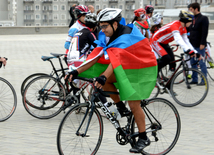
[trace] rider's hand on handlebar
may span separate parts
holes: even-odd
[[[64,79],[69,81],[70,82],[71,82],[73,77],[74,77],[74,78],[78,76],[78,74],[79,74],[77,70],[72,70],[74,71],[68,72],[67,76],[66,74]]]
[[[106,80],[107,80],[106,76],[102,75],[96,78],[95,86],[99,89],[101,89],[103,85],[105,85]]]

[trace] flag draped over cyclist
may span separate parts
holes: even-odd
[[[98,56],[102,56],[97,63],[87,70],[78,76],[86,77],[90,78],[97,77],[105,71],[109,63],[111,63],[113,67],[115,76],[117,81],[116,85],[119,90],[121,100],[140,100],[148,98],[150,96],[151,92],[154,88],[156,82],[157,74],[157,65],[156,58],[154,54],[148,41],[133,24],[129,25],[132,28],[132,32],[129,34],[123,34],[113,41],[106,47],[106,39],[105,34],[101,32],[99,36],[99,40],[95,41],[98,45],[92,52],[81,66],[82,66],[98,57]],[[107,56],[110,60],[104,60]]]

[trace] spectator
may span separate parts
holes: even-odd
[[[0,58],[1,67],[3,62],[3,66],[6,66],[7,61],[6,58],[2,57],[0,57]]]
[[[91,13],[94,13],[95,9],[94,11],[94,6],[92,5],[88,5],[88,8]]]
[[[150,27],[151,29],[151,21],[150,20],[153,14],[154,8],[152,5],[147,5],[146,7],[145,5],[146,14],[146,18],[149,25],[149,29],[147,30],[149,34],[149,38],[151,38]]]
[[[194,18],[192,22],[192,25],[190,25],[190,34],[189,38],[190,42],[196,51],[199,53],[204,57],[205,55],[205,47],[207,42],[206,38],[207,39],[209,23],[208,18],[200,13],[200,4],[198,3],[192,3],[191,5],[190,3],[189,10],[194,14]],[[199,63],[201,70],[207,78],[207,70],[205,62],[202,60],[200,60]],[[193,73],[192,76],[192,83],[194,84],[198,83],[198,81],[196,73]],[[195,64],[195,65],[192,65],[192,68],[198,68],[196,64],[195,63],[195,61],[192,57],[191,62],[191,64]],[[204,85],[204,83],[205,82],[201,81],[200,85]]]

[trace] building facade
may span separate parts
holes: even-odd
[[[131,22],[134,16],[133,11],[138,8],[143,7],[146,5],[153,5],[157,9],[167,9],[186,8],[188,4],[194,2],[198,2],[202,5],[214,5],[214,0],[0,0],[0,26],[59,26],[68,26],[71,20],[69,12],[71,5],[76,4],[93,5],[95,9],[95,14],[99,9],[103,9],[109,7],[114,8],[118,8],[122,9],[122,16],[125,17],[127,23]]]

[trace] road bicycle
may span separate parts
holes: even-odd
[[[17,98],[15,90],[11,84],[5,79],[1,77],[0,78],[0,122],[6,121],[8,119],[13,115],[16,109],[17,105]],[[0,62],[0,69],[2,66],[2,62]],[[6,59],[7,61],[7,58]]]
[[[206,62],[207,72],[208,78],[207,78],[210,83],[213,81],[214,81],[214,62],[211,56],[208,51],[208,47],[206,47],[205,51],[205,55],[204,60]],[[176,52],[180,46],[177,44],[173,44],[170,46],[174,53],[175,52]],[[212,46],[210,42],[207,42],[207,46],[209,46],[211,48]],[[179,56],[175,54],[175,58],[179,58]],[[167,68],[164,72],[166,75],[168,70],[167,71]],[[198,68],[200,69],[200,67],[198,64]]]
[[[120,126],[120,120],[117,120],[114,114],[109,111],[99,97],[100,94],[106,97],[109,97],[109,94],[115,94],[115,92],[104,92],[99,89],[95,88],[91,96],[91,100],[86,102],[74,105],[66,114],[63,118],[59,126],[57,136],[57,143],[58,153],[61,155],[71,154],[69,155],[89,154],[93,155],[97,153],[102,142],[103,134],[104,127],[102,118],[97,108],[99,107],[103,112],[115,128],[116,130],[116,138],[117,142],[121,145],[125,145],[129,143],[132,147],[135,145],[139,135],[137,127],[132,113],[128,116],[126,116],[127,120],[127,124],[124,126]],[[152,143],[142,151],[142,154],[164,155],[171,151],[175,145],[178,140],[180,133],[181,127],[181,123],[179,114],[175,107],[172,103],[165,99],[159,98],[154,98],[156,99],[144,100],[141,101],[141,106],[145,114],[146,118],[146,129],[147,135]],[[77,77],[80,79],[92,83],[96,80],[94,79],[90,79]],[[75,113],[82,108],[85,111],[82,113]]]
[[[156,96],[158,96],[158,94],[162,94],[167,93],[180,105],[186,107],[190,107],[195,106],[199,104],[204,100],[207,95],[209,89],[209,85],[207,80],[203,73],[200,71],[196,69],[190,68],[187,66],[186,62],[190,60],[190,58],[186,60],[184,60],[184,54],[180,54],[180,58],[170,63],[180,62],[178,66],[175,71],[170,78],[165,77],[165,75],[160,72],[156,85],[154,89],[156,90]],[[204,85],[195,84],[191,84],[189,83],[193,80],[189,78],[188,77],[189,72],[195,72],[197,73],[198,83],[203,82],[204,82]]]
[[[24,80],[22,83],[21,88],[21,94],[23,95],[25,87],[31,80],[37,77],[41,76],[48,75],[58,78],[62,79],[65,75],[65,71],[69,69],[66,67],[65,69],[63,66],[61,58],[63,56],[67,54],[63,54],[49,53],[54,56],[43,56],[40,58],[44,61],[46,61],[50,62],[51,66],[52,66],[52,70],[50,74],[44,73],[35,73],[30,75],[26,78]],[[60,69],[56,69],[56,68],[53,63],[52,59],[58,59],[60,67]]]
[[[34,117],[41,119],[48,119],[54,117],[60,113],[62,111],[66,112],[64,110],[70,106],[72,105],[70,104],[66,104],[65,101],[71,99],[73,99],[73,104],[79,102],[80,99],[87,100],[89,95],[92,88],[90,84],[89,83],[79,82],[79,88],[75,86],[74,87],[74,83],[68,83],[68,82],[64,80],[65,74],[65,70],[62,65],[60,57],[65,54],[51,54],[55,56],[53,57],[43,57],[41,58],[45,61],[50,61],[51,64],[53,68],[53,72],[49,75],[38,73],[39,74],[34,74],[25,79],[23,83],[23,89],[22,96],[23,104],[27,112]],[[58,58],[60,63],[61,69],[62,70],[56,70],[51,60],[51,59],[55,58]],[[28,80],[31,79],[30,83]],[[73,92],[73,96],[72,94],[71,92]]]

